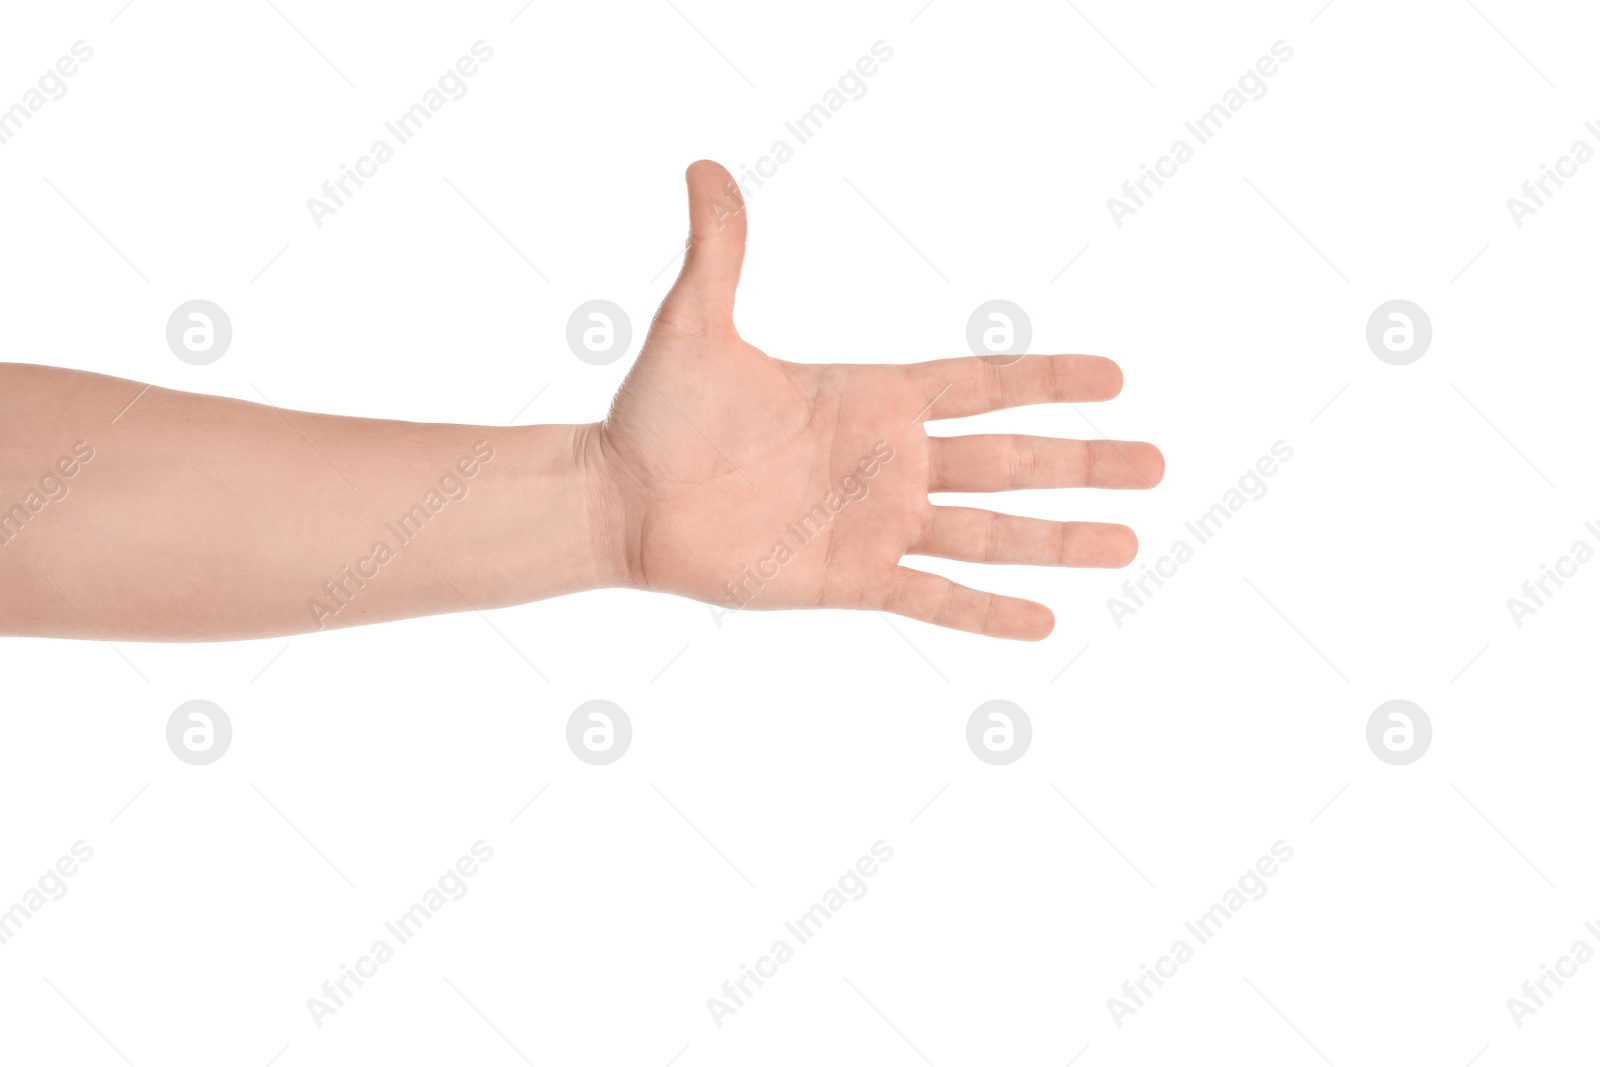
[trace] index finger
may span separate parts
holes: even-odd
[[[963,357],[912,364],[904,368],[921,389],[929,402],[920,417],[927,419],[957,418],[1029,404],[1104,401],[1115,397],[1121,390],[1124,375],[1113,360],[1101,356],[1069,354],[1065,355],[1025,355],[1008,364],[990,362],[994,357]]]

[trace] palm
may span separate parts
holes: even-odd
[[[992,562],[1121,566],[1132,556],[1132,531],[1116,525],[1048,522],[930,504],[928,493],[1084,484],[1141,487],[1160,479],[1161,457],[1151,445],[990,436],[930,439],[921,423],[1015,404],[1108,398],[1121,384],[1115,365],[1096,357],[1028,357],[1007,368],[967,358],[906,366],[797,364],[771,358],[736,336],[731,313],[747,228],[741,199],[722,167],[701,162],[690,168],[691,236],[683,270],[600,431],[602,452],[624,499],[629,570],[636,584],[732,608],[872,607],[976,632],[1035,639],[1050,632],[1051,614],[1040,604],[970,590],[939,577],[899,566],[901,557],[913,553]]]
[[[854,606],[912,548],[927,511],[926,438],[914,417],[924,402],[893,367],[807,366],[776,361],[736,338],[677,337],[658,325],[617,398],[605,430],[609,444],[651,499],[640,518],[634,560],[636,578],[650,587],[732,607]]]

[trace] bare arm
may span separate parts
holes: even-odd
[[[0,364],[0,631],[54,636],[162,640],[216,640],[293,633],[449,611],[497,607],[625,581],[614,513],[593,480],[594,426],[496,427],[409,423],[301,413],[236,400],[182,393],[79,371]]]
[[[925,423],[1029,404],[1111,400],[1122,388],[1122,371],[1109,359],[1083,355],[943,359],[908,365],[827,365],[776,360],[741,339],[731,319],[748,226],[743,198],[723,167],[703,161],[689,168],[690,235],[683,267],[605,421],[581,426],[495,427],[408,423],[312,414],[155,388],[97,374],[0,364],[0,633],[149,640],[207,640],[266,636],[508,604],[617,584],[683,595],[726,608],[871,608],[990,636],[1035,640],[1049,634],[1054,618],[1044,605],[969,588],[900,563],[907,554],[1036,566],[1124,567],[1138,549],[1132,530],[1114,523],[1060,522],[931,503],[929,494],[1035,488],[1149,488],[1161,480],[1165,461],[1152,444],[996,434],[929,436]]]

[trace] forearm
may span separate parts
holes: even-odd
[[[266,405],[157,389],[115,378],[39,367],[0,365],[0,633],[140,640],[210,640],[296,633],[442,612],[498,607],[626,581],[616,511],[601,473],[592,426],[497,427],[396,422],[281,411]]]

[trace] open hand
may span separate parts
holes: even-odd
[[[1088,355],[953,358],[908,365],[799,364],[773,358],[741,339],[731,317],[747,239],[747,213],[736,183],[719,164],[701,160],[687,170],[691,230],[681,273],[653,321],[640,355],[590,442],[619,516],[621,547],[631,584],[731,608],[870,608],[989,636],[1037,641],[1054,627],[1051,611],[1035,602],[978,591],[899,563],[908,554],[992,563],[1090,567],[1125,567],[1138,550],[1134,532],[1119,524],[1051,521],[930,503],[929,494],[1040,488],[1149,488],[1161,480],[1165,463],[1158,448],[1143,442],[1081,441],[1014,435],[928,436],[924,423],[1028,404],[1109,400],[1120,392],[1123,374],[1112,360]]]

